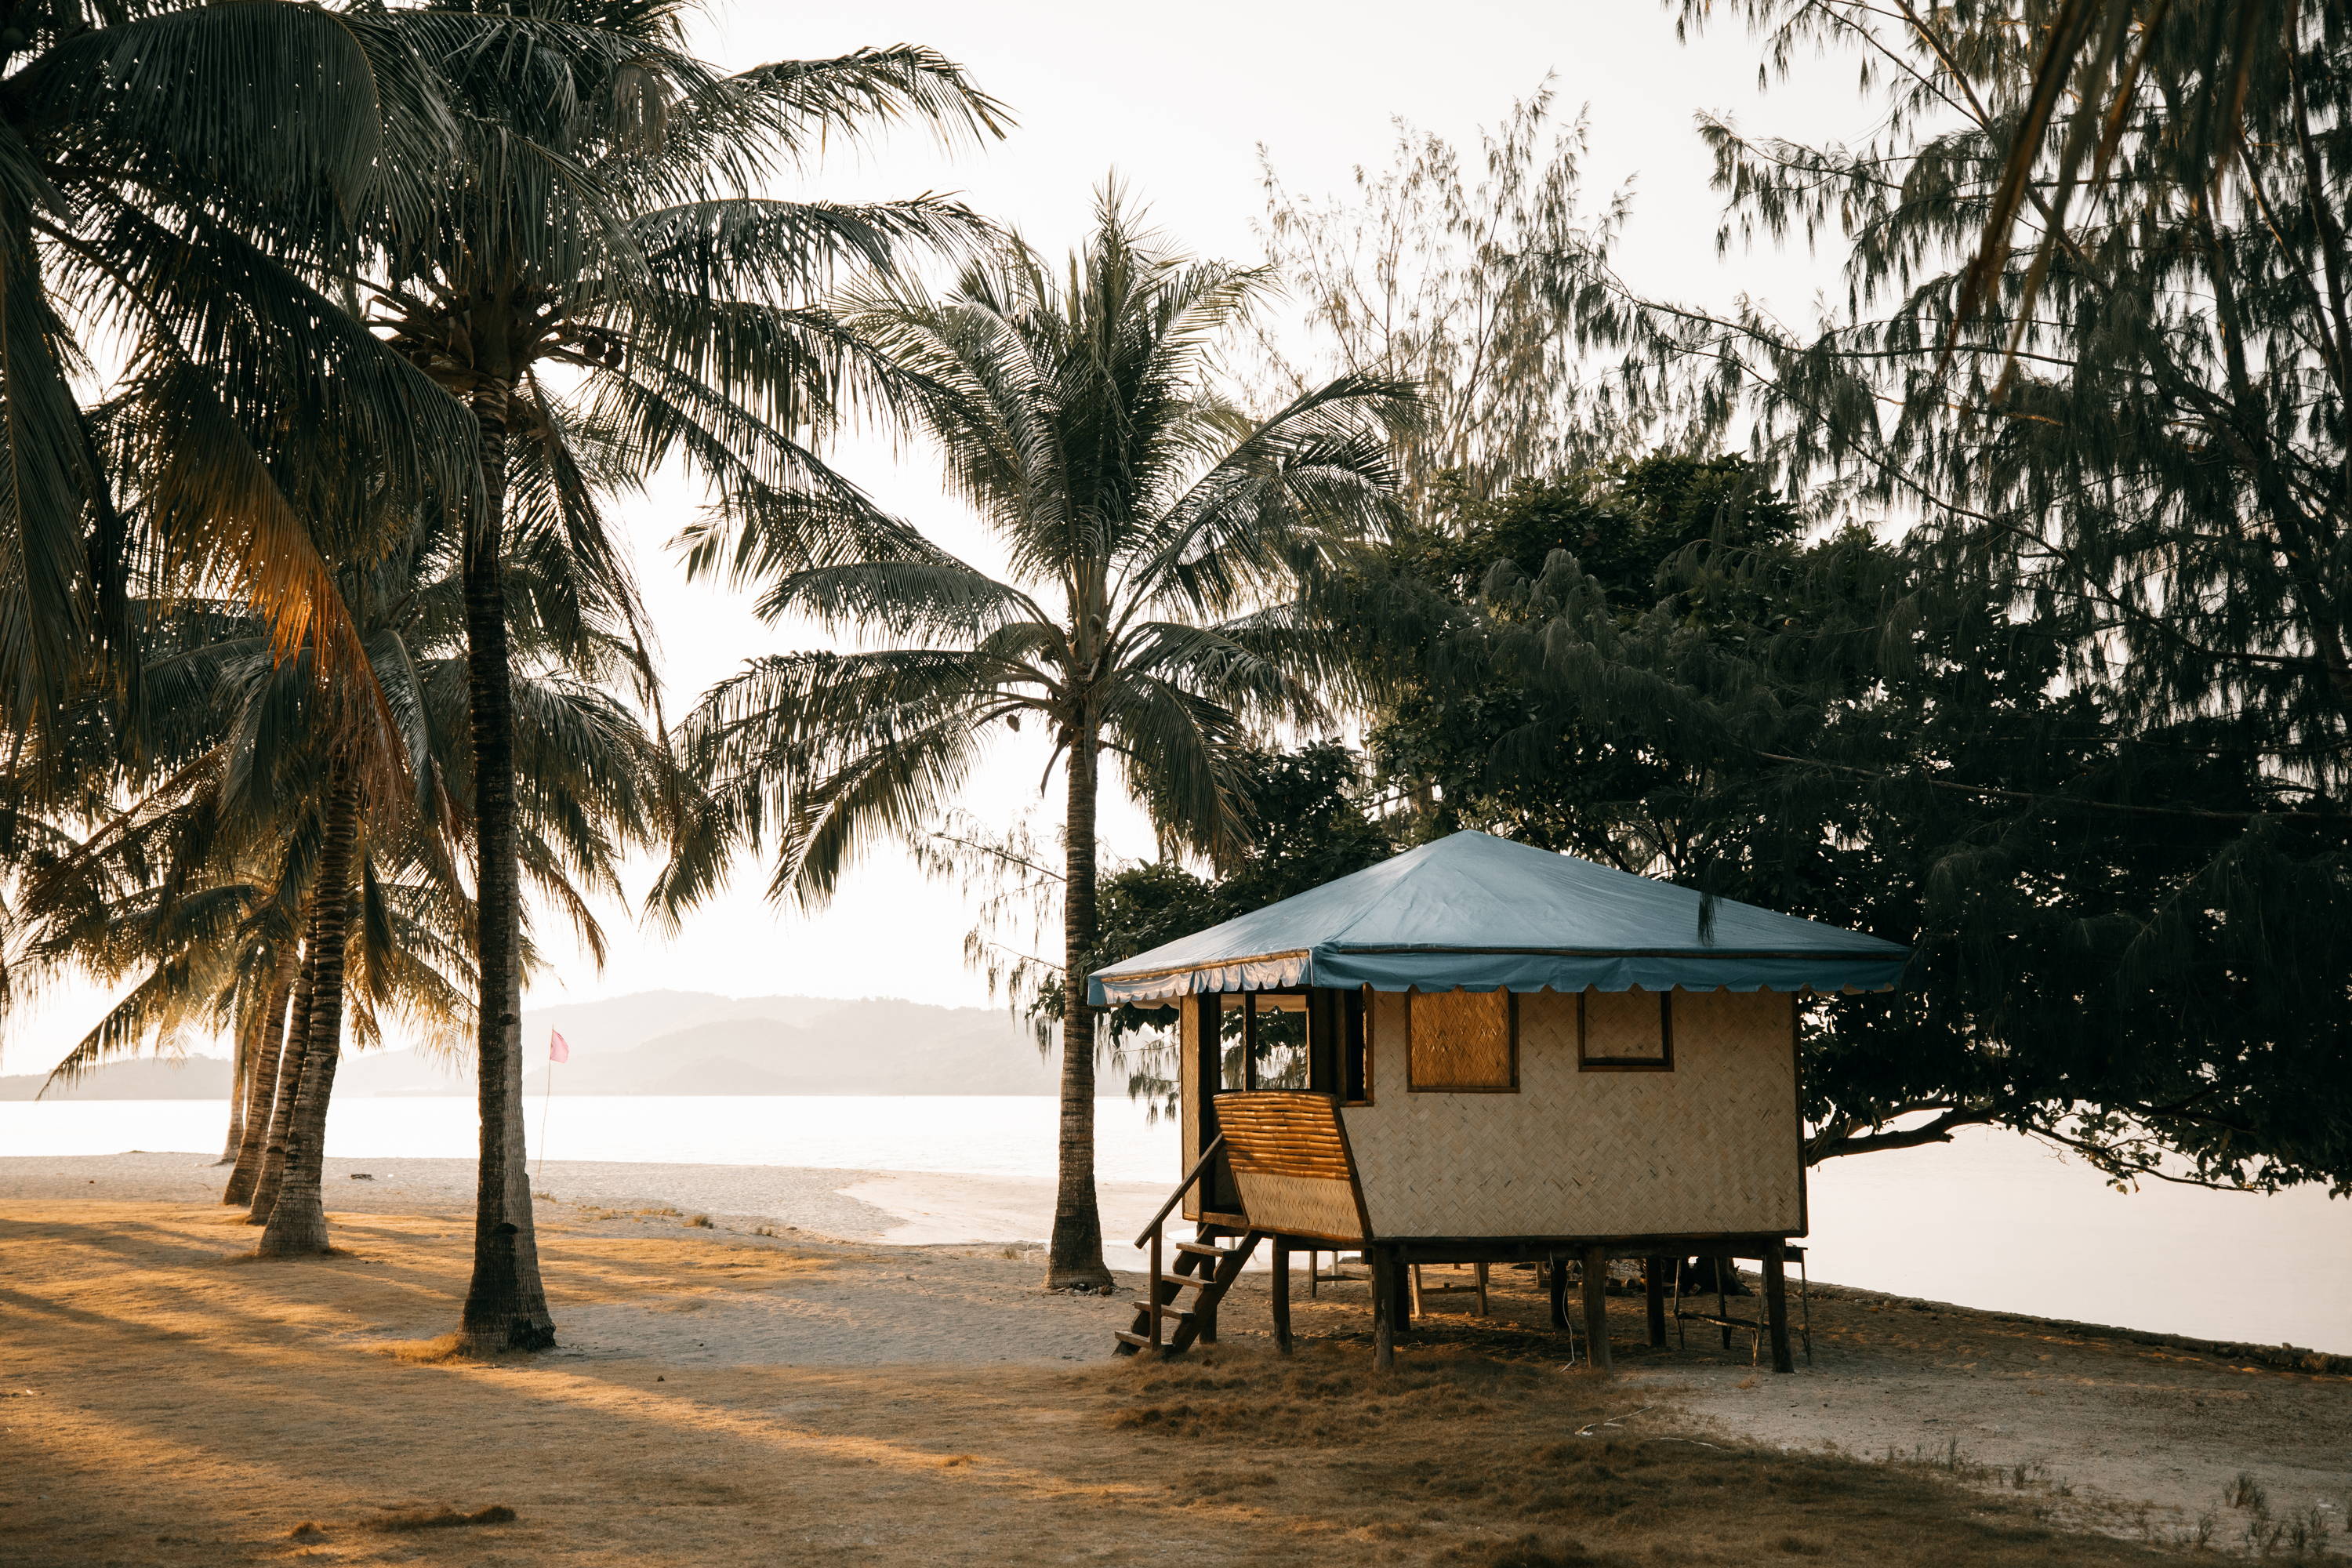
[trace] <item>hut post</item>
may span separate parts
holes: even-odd
[[[1551,1326],[1557,1331],[1566,1331],[1570,1325],[1566,1308],[1566,1262],[1563,1255],[1555,1254],[1547,1258],[1546,1267]]]
[[[1648,1342],[1652,1349],[1664,1349],[1666,1343],[1665,1271],[1669,1262],[1664,1258],[1653,1256],[1644,1259],[1645,1310]]]
[[[1276,1347],[1279,1353],[1289,1354],[1293,1349],[1290,1312],[1290,1287],[1291,1254],[1287,1238],[1277,1234],[1272,1239],[1271,1263],[1273,1272],[1270,1283],[1272,1323]]]
[[[1375,1369],[1383,1373],[1391,1370],[1394,1364],[1396,1299],[1395,1275],[1398,1266],[1391,1249],[1380,1246],[1367,1248],[1370,1265]]]
[[[1766,1311],[1774,1372],[1779,1374],[1794,1372],[1789,1333],[1783,1244],[1777,1238],[1765,1244],[1762,1268]]]
[[[1608,1338],[1606,1288],[1608,1276],[1608,1252],[1605,1247],[1595,1245],[1586,1247],[1582,1261],[1581,1294],[1590,1366],[1597,1370],[1609,1370],[1612,1364]]]

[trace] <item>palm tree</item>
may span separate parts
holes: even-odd
[[[126,751],[145,762],[133,784],[162,781],[38,881],[28,911],[49,922],[36,951],[42,961],[136,982],[51,1076],[66,1081],[104,1060],[233,1021],[253,1069],[241,1154],[226,1201],[249,1201],[265,1255],[309,1255],[327,1247],[319,1177],[327,1109],[345,1034],[371,1044],[394,1012],[435,1039],[471,1018],[471,905],[456,873],[455,848],[467,829],[464,600],[454,542],[430,513],[383,555],[339,575],[340,592],[372,663],[367,676],[410,763],[406,779],[369,772],[352,724],[372,710],[320,685],[305,657],[277,658],[266,622],[230,605],[173,605],[149,616],[141,700],[121,710]],[[664,788],[665,756],[635,715],[604,689],[643,671],[625,639],[588,614],[558,542],[532,535],[517,553],[518,817],[525,873],[601,955],[602,939],[584,893],[619,891],[614,868],[626,845],[647,842]]]
[[[956,486],[1003,543],[1013,578],[1001,582],[905,532],[887,553],[773,573],[759,609],[901,640],[879,650],[767,657],[709,692],[683,727],[682,752],[709,791],[656,894],[671,910],[705,894],[738,847],[759,845],[775,821],[775,895],[822,900],[853,855],[876,836],[912,837],[937,819],[993,731],[1040,722],[1066,769],[1060,1176],[1047,1282],[1051,1289],[1108,1289],[1094,1182],[1095,1035],[1084,979],[1096,938],[1096,821],[1101,759],[1108,752],[1171,844],[1217,853],[1241,836],[1234,766],[1257,725],[1315,721],[1333,648],[1296,598],[1350,552],[1385,513],[1395,488],[1382,421],[1410,401],[1401,385],[1355,376],[1332,383],[1255,423],[1206,390],[1215,341],[1269,279],[1261,272],[1186,261],[1129,226],[1114,189],[1105,195],[1094,235],[1063,276],[1024,247],[971,267],[944,299],[905,289],[852,305],[844,324],[936,389],[919,406]],[[806,554],[782,508],[735,536],[736,563],[774,562]],[[729,554],[729,539],[715,526],[700,532],[692,562],[707,570]]]
[[[82,692],[121,686],[136,674],[131,609],[140,568],[189,573],[243,591],[268,615],[282,654],[306,640],[337,658],[356,657],[333,611],[326,566],[257,447],[299,429],[319,452],[364,453],[382,485],[416,489],[430,473],[446,480],[467,455],[471,434],[459,411],[336,305],[322,283],[344,251],[342,214],[371,199],[405,209],[452,130],[410,52],[381,14],[289,3],[212,5],[188,0],[11,0],[0,5],[0,708],[13,738],[6,773],[22,789],[28,742]],[[125,476],[101,426],[134,405],[170,421],[181,436],[138,479],[153,504],[126,506]],[[74,385],[93,374],[91,338],[127,365],[108,410],[85,409]]]
[[[521,533],[555,533],[583,567],[583,588],[632,616],[635,596],[601,507],[673,458],[711,483],[723,507],[739,512],[810,492],[826,497],[847,525],[869,510],[795,438],[824,425],[844,398],[889,379],[799,300],[839,267],[887,267],[905,245],[957,242],[979,226],[961,208],[929,198],[861,207],[761,199],[758,185],[824,142],[875,123],[911,117],[944,132],[997,131],[999,109],[938,55],[907,47],[722,75],[682,52],[678,5],[632,0],[541,0],[507,11],[452,2],[400,14],[402,34],[439,70],[463,129],[458,163],[422,220],[387,208],[373,236],[380,254],[371,295],[375,326],[471,413],[480,470],[461,506],[481,984],[477,1039],[482,1135],[474,1268],[460,1324],[465,1343],[481,1350],[544,1349],[554,1338],[538,1271],[524,1153],[520,1027],[522,922],[508,565]],[[517,506],[517,476],[534,467],[543,480],[532,507]]]

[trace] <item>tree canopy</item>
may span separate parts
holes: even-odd
[[[1645,522],[1634,468],[1528,474],[1495,501],[1430,513],[1439,543],[1402,556],[1349,606],[1418,628],[1371,655],[1393,681],[1371,735],[1391,781],[1430,816],[1496,828],[1918,945],[1913,993],[1834,1002],[1808,1047],[1815,1155],[1926,1142],[1972,1123],[2004,1123],[2073,1144],[2113,1172],[2251,1184],[2352,1184],[2347,774],[2345,337],[2340,211],[2352,143],[2339,107],[2352,73],[2337,18],[2246,7],[2259,47],[2208,50],[2217,7],[2107,8],[2135,30],[2110,100],[2096,182],[2067,175],[2079,121],[2036,115],[2037,27],[2070,6],[1954,7],[1897,22],[1873,6],[1757,3],[1771,49],[1852,45],[1882,127],[1864,146],[1808,148],[1706,121],[1727,204],[1724,242],[1842,237],[1849,244],[1847,308],[1808,332],[1744,305],[1724,312],[1650,296],[1614,269],[1607,233],[1590,229],[1543,274],[1559,331],[1612,368],[1594,390],[1616,428],[1672,435],[1663,463],[1726,471],[1694,456],[1744,440],[1742,500],[1717,500],[1706,531]],[[1989,284],[1969,271],[2019,157],[2035,168]],[[2242,131],[2174,134],[2225,98]],[[1575,515],[1592,505],[1630,514],[1603,529]]]

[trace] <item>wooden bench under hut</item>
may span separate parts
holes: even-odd
[[[1183,1180],[1137,1246],[1150,1248],[1150,1285],[1118,1349],[1179,1351],[1214,1333],[1214,1308],[1261,1239],[1272,1243],[1276,1341],[1287,1350],[1289,1253],[1360,1249],[1371,1268],[1376,1361],[1391,1363],[1414,1265],[1533,1263],[1549,1267],[1555,1322],[1565,1328],[1564,1264],[1581,1265],[1583,1319],[1592,1363],[1608,1364],[1604,1293],[1611,1258],[1648,1258],[1651,1342],[1664,1342],[1660,1258],[1757,1259],[1775,1371],[1791,1371],[1783,1265],[1790,1241],[1807,1233],[1796,1045],[1800,996],[1895,988],[1910,955],[1902,946],[1475,832],[1463,832],[1093,973],[1092,1004],[1178,1007]],[[1168,1217],[1179,1209],[1198,1233],[1163,1251]]]

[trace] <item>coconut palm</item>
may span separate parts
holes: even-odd
[[[601,506],[674,458],[712,484],[723,507],[752,509],[803,491],[826,495],[847,525],[867,510],[797,439],[824,424],[844,396],[887,376],[798,301],[838,266],[885,267],[903,246],[958,240],[977,226],[959,206],[928,198],[862,207],[761,199],[760,185],[824,143],[896,119],[913,119],[945,132],[995,131],[999,111],[952,64],[922,48],[899,47],[722,75],[682,51],[679,5],[642,0],[541,0],[507,9],[451,3],[399,14],[402,34],[439,72],[463,130],[458,164],[421,221],[388,208],[372,236],[379,253],[370,306],[380,331],[470,411],[480,470],[462,508],[481,987],[477,1040],[482,1134],[475,1263],[461,1324],[475,1349],[540,1349],[554,1342],[538,1269],[524,1156],[520,1027],[521,913],[508,563],[521,531],[558,532],[589,571],[582,587],[629,614],[633,595]],[[537,510],[516,505],[516,475],[535,462],[547,477]]]
[[[321,686],[305,657],[279,660],[262,620],[227,605],[177,605],[152,628],[131,748],[163,782],[42,883],[33,907],[52,920],[39,956],[136,984],[52,1075],[68,1079],[109,1058],[233,1022],[252,1067],[244,1141],[227,1199],[249,1201],[266,1254],[299,1255],[326,1248],[318,1160],[349,1006],[354,1038],[372,1044],[396,1013],[430,1042],[471,1019],[471,905],[455,872],[455,847],[467,831],[464,599],[453,541],[429,520],[382,557],[340,574],[347,611],[371,658],[370,680],[410,763],[407,779],[366,770],[351,726],[372,710]],[[541,897],[566,910],[593,952],[603,941],[584,895],[617,892],[616,860],[657,821],[664,758],[634,713],[604,689],[642,670],[628,642],[580,613],[583,596],[562,581],[571,564],[551,540],[530,536],[517,555],[517,805],[524,871]]]
[[[119,685],[136,672],[131,612],[138,569],[191,574],[244,593],[270,616],[282,653],[306,639],[335,658],[357,657],[334,614],[326,565],[256,447],[289,428],[306,433],[317,456],[362,454],[382,485],[411,489],[463,463],[471,436],[461,411],[356,323],[321,288],[345,246],[342,215],[371,200],[404,209],[453,129],[397,32],[371,6],[342,12],[292,3],[209,5],[184,0],[11,0],[0,12],[0,694],[19,784],[27,741],[80,691]],[[75,386],[109,367],[121,363],[116,408],[142,404],[181,432],[166,460],[137,476],[154,505],[127,506],[119,458]]]
[[[1261,272],[1186,261],[1130,225],[1111,190],[1085,250],[1062,272],[1023,247],[971,266],[942,298],[907,288],[852,303],[843,323],[937,389],[919,406],[952,479],[1003,546],[1013,574],[1000,581],[912,535],[865,560],[770,572],[760,611],[897,640],[870,651],[762,658],[709,692],[683,726],[682,751],[709,792],[656,893],[673,910],[706,894],[737,848],[774,844],[773,894],[814,902],[830,894],[849,858],[877,837],[913,837],[936,821],[994,732],[1034,722],[1052,739],[1066,790],[1059,1185],[1047,1279],[1051,1289],[1107,1289],[1093,1175],[1094,1022],[1083,978],[1096,941],[1097,807],[1106,752],[1171,844],[1216,853],[1241,836],[1234,766],[1259,726],[1316,720],[1332,650],[1296,602],[1382,518],[1394,489],[1382,420],[1408,402],[1398,384],[1351,376],[1305,395],[1262,422],[1247,418],[1207,390],[1216,340],[1269,279]],[[694,564],[752,569],[807,553],[784,508],[733,531],[708,526],[695,538]]]

